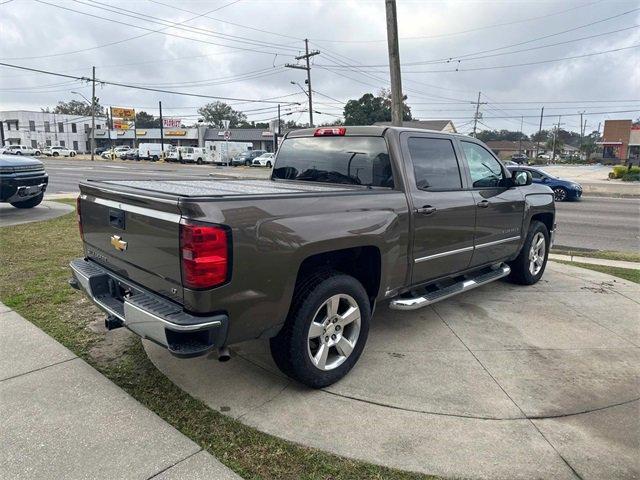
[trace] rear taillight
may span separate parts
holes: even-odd
[[[79,195],[76,200],[76,208],[77,220],[79,231],[80,236],[82,240],[84,240],[83,229],[82,225],[81,212],[81,198]]]
[[[334,127],[332,128],[319,128],[315,130],[314,135],[315,136],[344,136],[346,132],[346,128],[344,127]]]
[[[180,223],[180,248],[183,285],[187,288],[196,289],[206,289],[221,285],[228,280],[230,272],[230,230],[220,226],[200,223]]]

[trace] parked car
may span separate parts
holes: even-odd
[[[251,166],[254,159],[268,152],[264,150],[251,150],[244,152],[232,159],[231,164],[233,166],[241,166],[239,165]]]
[[[526,154],[522,153],[517,153],[519,154],[513,154],[511,157],[511,161],[512,161],[518,164],[524,164],[524,165],[528,164],[529,160],[529,159]]]
[[[364,350],[375,305],[388,302],[392,309],[413,310],[507,276],[515,283],[530,285],[541,280],[555,231],[555,206],[550,188],[531,182],[531,174],[525,169],[507,169],[483,142],[466,136],[397,127],[346,127],[293,130],[287,134],[278,152],[270,180],[246,179],[138,179],[81,182],[77,210],[85,255],[71,262],[73,274],[70,285],[83,290],[107,313],[107,328],[125,327],[182,357],[205,355],[217,347],[220,360],[229,360],[228,345],[256,338],[270,338],[271,352],[277,366],[287,375],[315,389],[332,384],[349,372]]]
[[[265,153],[260,156],[254,159],[252,165],[252,166],[257,167],[264,167],[271,168],[273,164],[275,154],[273,153]]]
[[[32,208],[38,205],[42,202],[48,183],[48,177],[42,162],[33,158],[28,158],[11,155],[0,154],[0,202],[8,203],[17,208]]]
[[[127,160],[134,160],[139,161],[139,157],[138,154],[139,150],[137,149],[130,149],[124,153],[121,158]]]
[[[113,158],[113,157],[122,159],[124,154],[126,154],[132,148],[129,146],[117,146],[112,149],[105,150],[101,155],[102,158],[109,159]]]
[[[109,150],[109,147],[97,147],[96,149],[95,147],[94,154],[96,155],[100,155],[106,151]]]
[[[579,200],[582,195],[582,187],[579,183],[568,180],[565,180],[554,176],[542,169],[533,167],[518,167],[517,171],[525,170],[531,174],[533,183],[542,184],[547,186],[553,190],[555,201],[560,202],[570,200]],[[512,170],[514,168],[509,165],[508,169]]]
[[[25,145],[10,145],[3,148],[2,151],[3,154],[16,155],[24,155],[37,156],[42,154],[41,150],[37,148]]]
[[[59,156],[70,157],[74,157],[76,154],[75,150],[66,147],[60,146],[52,146],[44,148],[43,153],[47,156],[51,156],[55,157]]]

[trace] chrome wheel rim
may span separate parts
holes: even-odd
[[[350,296],[346,294],[338,294],[330,297],[320,306],[314,315],[308,331],[307,351],[312,364],[320,370],[326,371],[335,369],[344,363],[354,350],[359,337],[361,326],[361,313],[357,302]]]
[[[545,238],[541,232],[537,232],[533,238],[529,254],[529,269],[530,273],[534,276],[538,274],[542,269],[544,263],[546,251]]]
[[[564,201],[567,195],[565,190],[561,188],[558,188],[554,190],[554,196],[556,201]]]

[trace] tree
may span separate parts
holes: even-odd
[[[539,130],[541,131],[535,133],[531,135],[531,141],[536,142],[540,142],[544,143],[548,140],[549,136],[549,131],[547,130]]]
[[[152,115],[144,111],[140,111],[136,113],[135,123],[137,128],[160,128],[160,119],[156,118]]]
[[[227,119],[230,120],[229,128],[236,128],[247,124],[247,119],[245,114],[235,110],[230,106],[223,102],[217,101],[205,105],[198,109],[198,113],[202,116],[205,122],[212,126],[223,128],[223,120]]]
[[[522,140],[527,140],[530,138],[518,131],[512,131],[503,129],[501,130],[486,130],[482,131],[477,134],[477,138],[483,142],[492,141],[504,140],[511,141],[519,141],[522,137]]]
[[[371,93],[367,93],[357,100],[349,100],[344,107],[344,125],[371,125],[377,122],[386,122],[391,121],[391,95],[390,91],[382,89],[376,97]],[[403,101],[403,120],[411,120],[412,117],[410,108]],[[403,100],[408,99],[404,95]]]
[[[49,107],[41,108],[41,111],[47,113],[64,114],[82,116],[92,116],[91,105],[85,101],[72,100],[68,102],[59,101],[52,111]],[[99,100],[96,96],[96,105],[95,114],[98,116],[104,116],[104,108],[99,104]]]

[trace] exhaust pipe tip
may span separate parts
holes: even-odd
[[[110,331],[119,328],[123,326],[123,322],[115,316],[110,315],[106,317],[105,318],[105,328]]]
[[[226,362],[230,360],[231,358],[229,349],[226,347],[222,347],[218,349],[218,360],[221,362]]]

